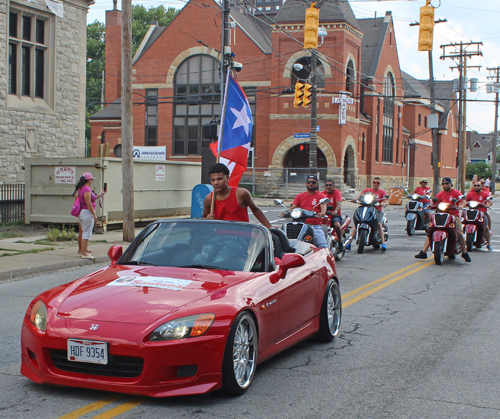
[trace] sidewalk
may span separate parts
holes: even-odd
[[[42,236],[9,238],[0,240],[0,282],[29,275],[88,265],[110,261],[107,252],[112,245],[122,245],[124,250],[130,244],[123,241],[123,230],[116,230],[109,230],[105,235],[93,234],[89,247],[95,259],[94,260],[82,259],[78,253],[78,247],[77,242],[58,242],[51,244],[36,244],[35,241],[40,240]],[[144,227],[136,228],[136,236],[137,236]]]

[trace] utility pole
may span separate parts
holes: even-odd
[[[135,237],[134,202],[133,154],[133,139],[132,120],[133,122],[132,101],[132,0],[122,0],[122,61],[121,65],[122,79],[121,115],[122,133],[122,167],[123,211],[123,240],[127,242],[132,242]]]
[[[467,58],[475,56],[482,56],[482,51],[479,49],[483,42],[473,42],[465,43],[461,42],[452,44],[440,45],[443,50],[443,55],[439,58],[443,60],[447,58],[458,59],[458,66],[450,68],[459,70],[459,156],[459,167],[457,185],[464,193],[465,191],[466,163],[466,105],[465,107],[466,94],[463,93],[466,88],[466,77],[468,68],[481,68],[478,66],[466,66]],[[453,47],[455,49],[447,54],[446,48]],[[467,47],[476,47],[476,50],[467,50]]]
[[[310,129],[310,137],[309,160],[309,172],[316,175],[317,169],[317,90],[315,81],[316,77],[316,62],[317,58],[316,55],[315,50],[311,50],[311,73],[310,84],[312,85],[311,92],[311,106]]]
[[[492,156],[492,181],[490,186],[491,196],[495,195],[496,185],[495,186],[496,178],[496,164],[497,150],[498,128],[498,115],[499,101],[500,79],[500,67],[488,68],[487,66],[487,70],[489,70],[492,75],[487,78],[494,80],[495,92],[495,113],[494,130]]]

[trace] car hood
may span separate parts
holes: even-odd
[[[152,267],[137,267],[113,266],[93,275],[74,282],[59,296],[60,305],[56,314],[60,317],[72,319],[140,324],[149,324],[162,317],[180,308],[212,294],[213,299],[223,298],[225,294],[224,289],[233,284],[252,277],[255,273],[178,268]]]

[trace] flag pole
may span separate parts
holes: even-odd
[[[230,68],[228,67],[225,86],[223,105],[221,113],[221,123],[219,129],[218,141],[217,148],[217,156],[216,163],[220,163],[222,137],[225,118],[225,111],[227,100],[227,95],[228,91],[229,83]],[[216,192],[214,191],[212,194],[210,214],[211,216],[214,213],[215,197]]]

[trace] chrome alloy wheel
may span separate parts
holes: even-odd
[[[336,284],[332,282],[329,288],[327,298],[327,308],[326,306],[327,314],[327,320],[329,329],[332,336],[336,336],[339,330],[341,319],[341,299],[339,290],[338,286],[335,286]]]
[[[249,386],[252,381],[256,366],[256,355],[257,357],[256,346],[257,342],[255,324],[251,319],[250,316],[243,316],[240,320],[235,333],[233,345],[233,369],[235,380],[241,388],[245,388]]]

